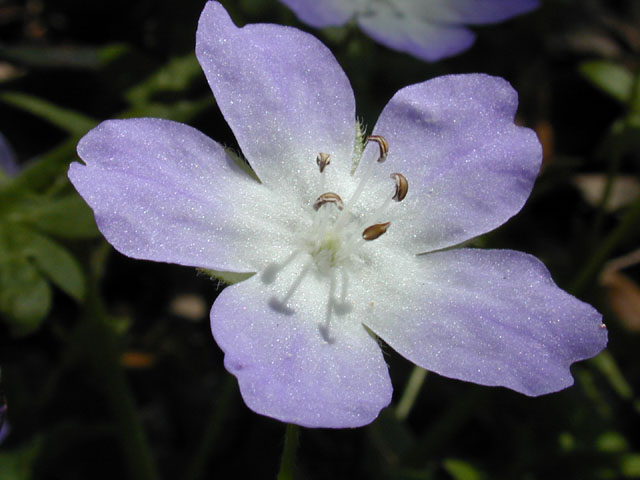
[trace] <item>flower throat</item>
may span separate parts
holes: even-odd
[[[366,170],[351,197],[345,203],[338,193],[326,190],[326,181],[325,172],[331,162],[330,154],[320,152],[315,160],[320,176],[320,194],[312,205],[314,212],[312,224],[291,253],[284,261],[270,265],[262,272],[262,280],[267,284],[274,282],[278,273],[286,267],[300,254],[309,255],[301,269],[282,297],[273,297],[269,303],[271,307],[286,314],[291,314],[295,312],[290,305],[290,301],[310,271],[315,270],[317,274],[329,280],[329,291],[325,321],[320,330],[325,340],[330,341],[329,328],[334,313],[341,314],[349,313],[350,307],[347,298],[349,271],[356,253],[368,243],[377,239],[386,233],[391,225],[391,221],[381,221],[392,201],[401,202],[406,197],[408,190],[408,180],[400,173],[394,173],[389,176],[395,183],[395,189],[379,207],[359,218],[352,214],[352,208],[359,200],[374,172],[377,165],[386,161],[389,150],[388,144],[384,137],[377,135],[372,135],[366,138],[365,147],[370,141],[378,144],[378,156],[366,166]],[[340,295],[336,298],[336,288],[339,276],[341,281]]]

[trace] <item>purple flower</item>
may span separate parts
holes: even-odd
[[[356,119],[354,97],[349,82],[330,51],[311,35],[289,27],[256,23],[237,29],[220,3],[209,1],[199,20],[196,53],[220,108],[260,183],[245,172],[226,149],[191,127],[165,120],[147,118],[105,121],[79,141],[78,152],[87,165],[71,164],[69,178],[94,211],[99,228],[116,249],[131,257],[233,272],[258,272],[250,278],[224,289],[210,311],[213,336],[225,354],[225,367],[238,378],[244,401],[257,413],[310,427],[354,427],[370,423],[391,400],[392,389],[385,360],[375,335],[416,364],[446,376],[492,386],[504,386],[529,395],[546,394],[572,385],[569,364],[596,355],[607,343],[600,315],[591,307],[556,287],[542,263],[527,254],[505,250],[446,249],[499,226],[521,208],[532,188],[541,161],[541,147],[533,131],[513,125],[517,95],[505,80],[480,74],[441,77],[399,90],[383,111],[366,148]]]
[[[4,177],[12,177],[18,174],[19,169],[14,152],[10,145],[4,136],[0,132],[0,183]]]
[[[434,61],[461,53],[473,44],[475,36],[465,25],[469,24],[476,25],[496,23],[537,8],[539,0],[280,0],[294,11],[301,21],[317,28],[344,25],[349,19],[354,18],[361,29],[378,42],[390,48],[408,53],[425,61]]]

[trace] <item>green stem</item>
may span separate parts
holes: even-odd
[[[631,230],[637,226],[640,219],[640,197],[633,202],[616,228],[601,242],[599,247],[591,256],[589,261],[577,275],[569,290],[575,295],[579,295],[593,279],[612,252]]]
[[[279,473],[276,480],[293,480],[294,476],[295,462],[296,452],[298,444],[299,434],[299,426],[292,424],[287,424],[285,436],[285,440],[282,458]]]
[[[101,388],[118,434],[123,458],[127,466],[129,477],[133,480],[157,480],[159,476],[143,428],[136,406],[120,361],[119,337],[108,323],[108,317],[99,293],[99,284],[110,248],[104,243],[96,252],[90,264],[88,280],[88,288],[85,304],[85,316],[74,332],[73,345],[81,346],[83,355],[86,359],[98,384]]]
[[[88,343],[88,349],[86,353],[94,374],[102,388],[109,409],[118,431],[122,454],[127,465],[129,476],[132,480],[156,480],[158,476],[152,456],[133,397],[120,363],[120,354],[116,335],[110,326],[105,323],[104,317],[94,308],[89,307],[89,314],[84,322],[82,335]],[[96,302],[89,300],[88,303],[95,304]]]
[[[401,421],[406,420],[416,400],[427,375],[428,371],[418,366],[415,366],[410,376],[404,391],[396,408],[395,413],[397,419]]]
[[[213,447],[219,438],[221,433],[224,420],[227,417],[229,409],[232,403],[236,389],[236,382],[234,377],[227,375],[219,397],[213,404],[206,428],[195,452],[189,464],[183,479],[186,480],[198,480],[202,478],[208,463]]]

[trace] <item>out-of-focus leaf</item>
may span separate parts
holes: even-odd
[[[77,159],[76,146],[80,136],[74,136],[57,147],[37,157],[22,169],[17,177],[14,178],[9,187],[15,191],[29,190],[38,192],[50,187],[53,179],[61,175],[65,175],[71,161]]]
[[[543,169],[550,160],[554,158],[555,154],[555,144],[554,137],[555,135],[553,125],[547,120],[541,120],[536,124],[534,128],[543,149]]]
[[[69,109],[63,108],[37,97],[19,92],[5,91],[0,94],[0,100],[10,105],[28,112],[51,123],[56,126],[72,134],[81,135],[85,133],[96,125],[96,121],[82,114]]]
[[[597,447],[599,451],[610,453],[616,453],[623,452],[628,450],[628,444],[625,438],[618,432],[613,431],[609,431],[602,434],[597,440]]]
[[[607,350],[606,350],[590,360],[607,379],[612,387],[620,397],[627,400],[631,400],[633,396],[633,392],[631,386],[624,377],[615,360]]]
[[[176,315],[188,320],[195,321],[199,321],[206,317],[208,305],[201,295],[191,294],[180,294],[171,301],[169,308],[172,314]]]
[[[0,310],[7,319],[8,325],[16,335],[25,335],[37,329],[48,312],[51,304],[51,290],[45,276],[57,286],[77,300],[81,300],[85,292],[85,279],[79,264],[65,248],[41,234],[19,225],[6,222],[0,225]]]
[[[618,209],[627,205],[637,198],[640,193],[640,182],[637,177],[629,176],[619,176],[615,178],[605,206],[606,211],[613,211]],[[585,200],[593,207],[598,207],[601,203],[607,180],[606,176],[602,174],[582,174],[574,177],[573,181],[582,194]]]
[[[622,66],[613,62],[596,60],[597,61],[589,61],[585,62],[580,65],[580,70],[583,75],[597,87],[616,99],[621,102],[625,103],[629,101],[631,97],[633,83],[634,79],[632,73]]]
[[[574,435],[570,432],[561,432],[558,436],[558,444],[561,450],[565,452],[569,452],[575,449],[575,439]]]
[[[423,469],[401,467],[389,470],[383,473],[381,478],[384,480],[437,480],[441,478],[433,465],[430,465]],[[375,478],[380,478],[376,476]]]
[[[186,122],[204,110],[214,105],[213,96],[209,95],[199,100],[191,101],[181,101],[169,104],[159,103],[145,103],[137,104],[118,117],[122,118],[155,117],[168,119],[180,122]]]
[[[14,80],[22,76],[26,73],[24,69],[15,66],[7,62],[0,61],[0,83],[7,82]]]
[[[5,480],[29,480],[33,478],[34,471],[33,467],[36,459],[41,449],[42,443],[42,439],[38,437],[22,447],[9,451],[0,452],[0,479]]]
[[[407,451],[414,445],[415,437],[404,423],[397,419],[392,409],[387,409],[382,411],[377,420],[368,428],[369,438],[378,453],[387,465],[394,465],[398,463],[403,453]]]
[[[99,235],[92,212],[84,200],[74,193],[60,198],[50,199],[39,195],[37,202],[32,202],[28,205],[21,206],[14,212],[13,216],[23,223],[31,226],[40,231],[62,238],[92,238]]]
[[[630,278],[621,272],[605,270],[600,277],[600,284],[606,287],[610,304],[612,308],[622,323],[628,330],[635,331],[640,331],[640,287]]]
[[[141,104],[146,102],[151,99],[153,95],[162,92],[180,92],[185,90],[195,79],[199,78],[203,75],[199,64],[194,54],[192,53],[185,56],[173,59],[141,83],[133,87],[126,92],[125,96],[130,103],[135,104]]]
[[[445,459],[443,462],[443,468],[456,480],[482,480],[486,478],[484,474],[470,463],[456,459]]]
[[[128,351],[122,353],[121,359],[121,363],[123,367],[131,369],[146,369],[154,366],[157,362],[157,358],[154,354],[145,352],[137,351]]]
[[[84,297],[85,287],[85,279],[79,264],[67,250],[60,245],[44,236],[26,229],[16,229],[13,233],[15,240],[21,247],[20,252],[27,258],[32,259],[39,270],[43,273],[58,287],[79,301]]]
[[[26,335],[36,330],[40,325],[49,310],[51,302],[51,290],[47,282],[35,266],[26,259],[22,258],[0,260],[0,310],[13,334],[18,335]]]
[[[29,226],[36,230],[62,238],[93,238],[99,235],[92,212],[83,199],[74,193],[58,197],[52,197],[29,192],[25,189],[8,187],[4,189],[0,188],[0,218],[9,223]]]
[[[0,47],[0,57],[15,61],[26,66],[37,67],[62,68],[91,69],[97,69],[118,58],[129,50],[125,44],[112,44],[99,48],[72,46],[25,46],[10,46]]]
[[[640,478],[640,454],[628,454],[623,457],[621,463],[621,469],[622,473],[625,478]]]

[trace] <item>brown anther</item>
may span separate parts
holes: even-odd
[[[330,154],[320,152],[316,158],[316,162],[319,168],[321,174],[324,170],[330,163]]]
[[[333,203],[338,209],[338,210],[342,211],[344,207],[343,201],[339,195],[330,191],[319,196],[315,202],[313,206],[314,210],[318,211],[322,206],[328,203]]]
[[[367,142],[372,141],[378,143],[379,147],[380,155],[377,161],[382,164],[385,161],[389,151],[388,144],[385,138],[379,135],[372,135],[367,137]]]
[[[378,238],[386,232],[391,224],[390,222],[385,222],[387,223],[375,224],[370,226],[365,229],[362,234],[362,238],[367,241],[371,241]]]
[[[406,197],[408,190],[408,182],[405,176],[400,173],[394,173],[389,176],[395,180],[396,186],[395,192],[392,199],[398,202],[402,201]]]

